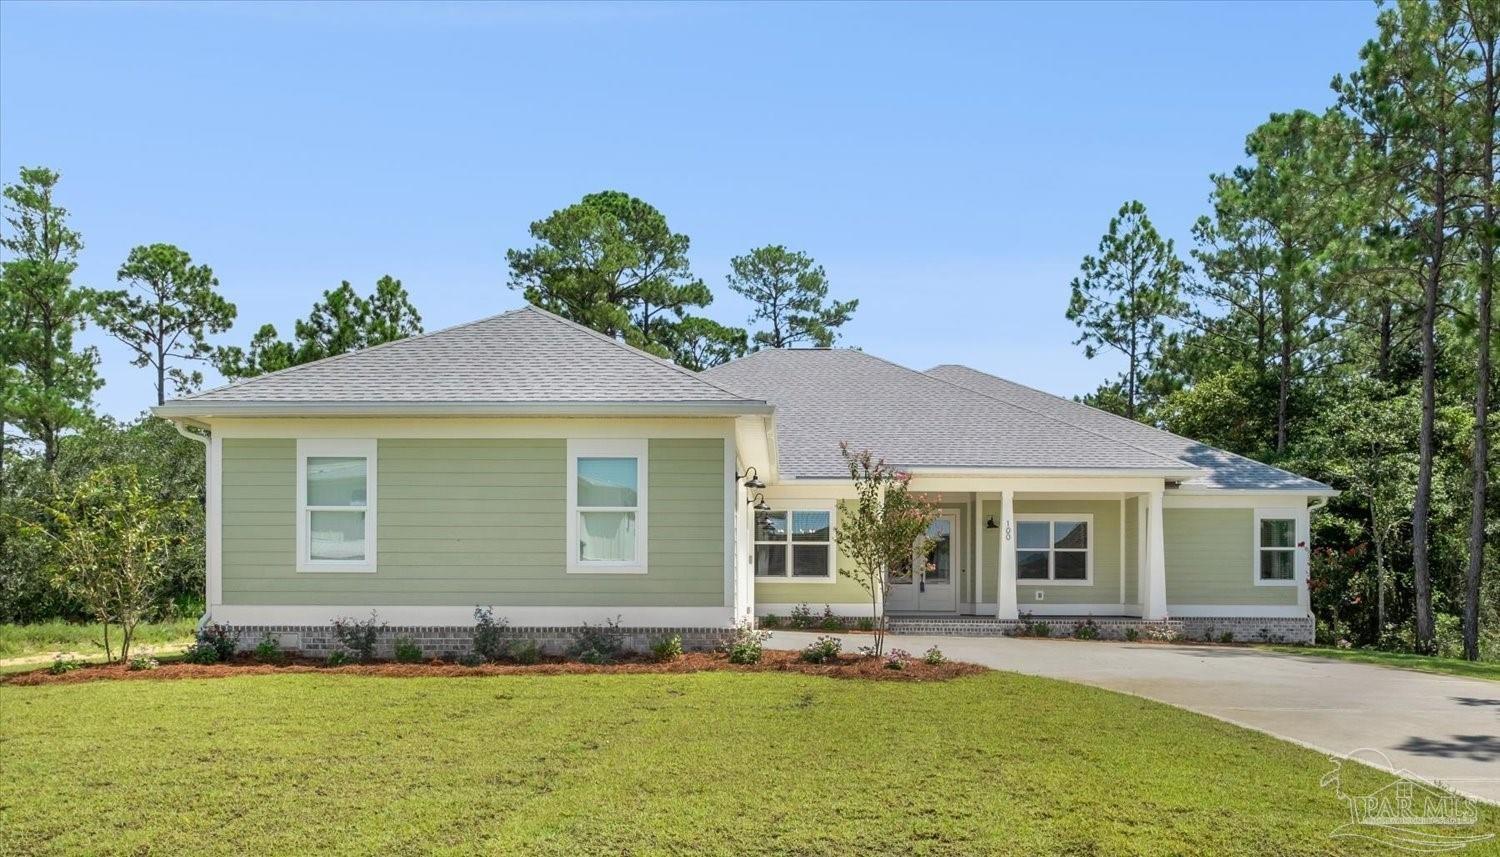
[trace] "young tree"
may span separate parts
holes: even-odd
[[[108,625],[119,624],[122,634],[121,661],[128,658],[136,627],[159,605],[171,555],[182,537],[178,520],[188,514],[183,501],[162,501],[158,487],[141,478],[133,465],[118,465],[96,469],[72,492],[44,511],[54,524],[55,533],[44,527],[32,526],[32,532],[55,541],[61,554],[60,581],[104,627],[106,655],[111,658]]]
[[[23,437],[40,443],[48,470],[55,466],[62,434],[86,419],[92,394],[102,383],[96,375],[97,355],[94,349],[73,350],[73,337],[86,323],[93,298],[89,290],[74,286],[71,279],[82,244],[79,234],[67,227],[67,212],[52,197],[60,175],[45,168],[21,168],[19,182],[3,189],[9,233],[0,238],[0,244],[11,256],[0,264],[0,321],[7,363],[13,370],[8,393],[4,398],[5,413],[0,415],[0,437],[6,423],[17,425]]]
[[[248,352],[236,346],[219,348],[214,359],[220,372],[228,379],[243,379],[423,333],[421,318],[400,281],[387,275],[380,278],[370,298],[361,297],[346,280],[336,289],[325,291],[321,300],[314,304],[308,318],[295,323],[295,341],[282,341],[274,325],[264,324],[252,338]]]
[[[857,493],[857,501],[841,504],[836,539],[840,550],[849,556],[853,566],[839,568],[839,573],[859,584],[871,598],[875,655],[882,654],[887,624],[886,609],[891,587],[891,574],[909,570],[916,557],[927,555],[934,541],[926,534],[937,515],[936,505],[926,496],[909,491],[910,475],[893,468],[867,450],[852,453],[847,443],[841,443],[840,451],[847,465]]]
[[[132,365],[153,368],[158,405],[165,402],[169,377],[178,393],[189,392],[202,384],[202,373],[170,365],[175,361],[206,362],[214,351],[204,337],[230,329],[237,309],[216,291],[219,283],[207,265],[193,265],[190,254],[172,245],[161,243],[133,248],[116,275],[120,282],[128,283],[136,292],[120,290],[99,293],[94,315],[100,326],[136,353]]]
[[[803,344],[829,348],[839,336],[839,328],[849,321],[858,306],[858,300],[830,301],[828,297],[828,282],[824,269],[805,253],[792,251],[781,245],[767,245],[731,259],[731,272],[727,278],[729,287],[752,302],[755,306],[749,322],[764,321],[769,328],[753,333],[753,340],[757,348],[785,348]]]
[[[1401,0],[1378,15],[1378,35],[1360,52],[1364,63],[1359,71],[1334,81],[1343,108],[1360,126],[1364,144],[1349,173],[1352,184],[1388,189],[1378,216],[1398,226],[1413,276],[1422,292],[1420,329],[1422,402],[1417,484],[1412,513],[1414,589],[1416,605],[1416,647],[1427,654],[1435,648],[1430,553],[1439,351],[1437,332],[1441,316],[1449,311],[1467,183],[1473,163],[1469,113],[1475,55],[1470,49],[1455,2],[1428,3],[1423,0]]]
[[[1094,358],[1101,348],[1110,348],[1124,355],[1128,364],[1122,378],[1126,401],[1126,416],[1136,419],[1143,379],[1152,371],[1166,336],[1166,320],[1181,310],[1180,290],[1185,267],[1175,254],[1172,241],[1163,239],[1148,219],[1144,205],[1138,201],[1124,203],[1100,242],[1097,255],[1084,256],[1080,276],[1071,282],[1071,301],[1065,316],[1081,329],[1075,344],[1084,344],[1087,357]]]
[[[530,234],[539,243],[525,250],[508,250],[506,254],[511,273],[509,287],[522,291],[526,301],[603,333],[665,357],[670,356],[675,326],[682,321],[689,308],[707,306],[713,298],[706,284],[692,276],[688,259],[689,237],[671,231],[662,213],[643,201],[617,190],[586,195],[581,201],[530,225]]]

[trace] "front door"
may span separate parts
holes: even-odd
[[[943,512],[930,524],[927,534],[933,545],[924,555],[915,555],[910,568],[891,576],[891,589],[888,606],[891,611],[940,612],[957,612],[956,565],[956,553],[958,546],[958,518],[956,512]]]

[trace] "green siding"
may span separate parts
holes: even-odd
[[[1017,608],[1023,612],[1032,606],[1048,604],[1108,605],[1113,606],[1120,604],[1120,504],[1118,500],[1027,500],[1018,498],[1013,502],[1016,515],[1042,514],[1062,518],[1069,515],[1088,514],[1093,515],[1092,550],[1093,572],[1091,584],[1086,586],[1062,585],[1044,586],[1017,584]],[[1035,600],[1038,590],[1044,594],[1043,601]]]
[[[1296,605],[1298,589],[1291,586],[1258,586],[1253,583],[1254,521],[1252,509],[1169,509],[1163,509],[1167,599],[1168,605]]]
[[[724,602],[724,441],[719,438],[651,439],[648,454],[648,573],[643,575],[574,575],[565,572],[566,440],[556,439],[383,439],[378,442],[377,570],[374,574],[297,573],[295,559],[295,440],[225,440],[223,444],[224,539],[223,596],[227,604],[466,606],[480,604],[527,606],[722,606]]]

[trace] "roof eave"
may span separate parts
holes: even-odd
[[[993,478],[1049,476],[1054,477],[1133,477],[1175,479],[1187,479],[1202,475],[1201,469],[1192,467],[1182,468],[1102,468],[1040,467],[920,467],[900,468],[914,477],[931,478]],[[825,476],[809,477],[784,476],[781,481],[805,484],[849,482],[848,477]]]
[[[1182,486],[1173,492],[1179,495],[1206,496],[1216,496],[1228,494],[1289,495],[1302,496],[1315,496],[1332,498],[1341,495],[1340,490],[1319,483],[1319,487],[1298,487],[1294,486],[1280,487],[1265,486],[1249,487]]]
[[[769,415],[774,408],[762,401],[742,400],[738,401],[623,402],[340,402],[174,401],[150,409],[155,416],[168,419],[218,417],[529,417],[619,417],[624,416],[723,417],[750,414]]]

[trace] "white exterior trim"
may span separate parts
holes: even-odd
[[[1092,586],[1094,582],[1094,562],[1095,542],[1097,535],[1095,528],[1094,517],[1091,513],[1023,513],[1012,516],[1016,522],[1054,522],[1064,520],[1081,520],[1087,523],[1087,543],[1084,551],[1086,577],[1081,580],[1059,580],[1052,577],[1045,579],[1020,579],[1017,573],[1016,585],[1021,586]],[[1055,575],[1055,552],[1053,528],[1049,528],[1049,546],[1045,549],[1049,555],[1049,574]],[[1019,546],[1017,526],[1016,552],[1023,550],[1044,550],[1039,548],[1023,548]],[[1078,552],[1077,549],[1061,549],[1065,552]]]
[[[999,553],[998,587],[996,607],[996,616],[1002,620],[1018,619],[1015,541],[1014,536],[1015,525],[1014,518],[1014,491],[1006,489],[1001,492],[1001,525]]]
[[[1300,559],[1305,552],[1306,542],[1303,534],[1305,515],[1305,506],[1300,515],[1298,508],[1256,508],[1253,515],[1251,576],[1254,586],[1277,587],[1299,586],[1304,582]],[[1279,549],[1291,554],[1293,559],[1293,579],[1286,580],[1263,579],[1260,575],[1260,558],[1263,547],[1260,540],[1261,523],[1263,519],[1282,520],[1290,520],[1294,523],[1293,546],[1289,549]]]
[[[377,569],[377,441],[369,438],[314,439],[298,438],[296,442],[296,552],[296,571],[300,573],[375,573]],[[366,503],[364,507],[349,507],[364,512],[364,558],[360,560],[315,560],[310,557],[310,514],[307,502],[307,458],[320,456],[333,457],[363,457],[366,462]]]
[[[208,441],[207,453],[206,516],[205,527],[206,609],[211,610],[222,602],[222,520],[223,500],[222,459],[222,438],[214,432]]]
[[[304,605],[215,605],[209,611],[210,621],[238,625],[327,626],[337,617],[366,618],[375,610],[378,620],[396,626],[444,627],[474,625],[474,606],[400,606],[378,605],[312,606]],[[494,605],[495,617],[504,618],[514,627],[573,627],[585,622],[597,624],[618,619],[624,627],[728,627],[734,624],[732,610],[724,607],[597,607],[510,606]]]
[[[789,616],[794,607],[805,605],[811,608],[818,606],[818,602],[812,601],[804,602],[776,602],[756,603],[754,612],[756,616],[776,615],[783,618]],[[837,616],[848,617],[863,617],[872,618],[872,604],[868,602],[846,602],[842,603],[822,603]]]
[[[1174,619],[1199,618],[1305,618],[1310,615],[1306,607],[1298,605],[1175,605],[1168,605],[1169,616]]]
[[[648,570],[648,490],[649,476],[648,443],[646,439],[597,439],[569,438],[567,442],[566,495],[566,572],[572,574],[646,574]],[[627,561],[581,560],[578,555],[580,511],[577,502],[577,465],[579,457],[602,457],[637,458],[637,503],[635,510],[635,544],[634,559]]]
[[[1079,616],[1114,617],[1126,615],[1126,605],[1117,603],[1045,604],[1028,605],[1019,612],[1023,614],[1029,613],[1035,616]]]
[[[691,401],[648,403],[631,401],[607,402],[444,402],[342,401],[282,402],[178,400],[151,408],[152,415],[163,418],[281,417],[298,418],[338,416],[395,417],[491,416],[598,417],[683,415],[688,416],[736,416],[744,414],[770,415],[773,406],[757,400],[721,401]]]
[[[228,438],[359,437],[419,439],[511,438],[538,439],[601,438],[728,438],[734,435],[734,422],[727,418],[640,418],[634,417],[559,419],[513,417],[508,418],[458,417],[444,418],[361,418],[250,418],[216,419],[210,424],[214,435]]]

